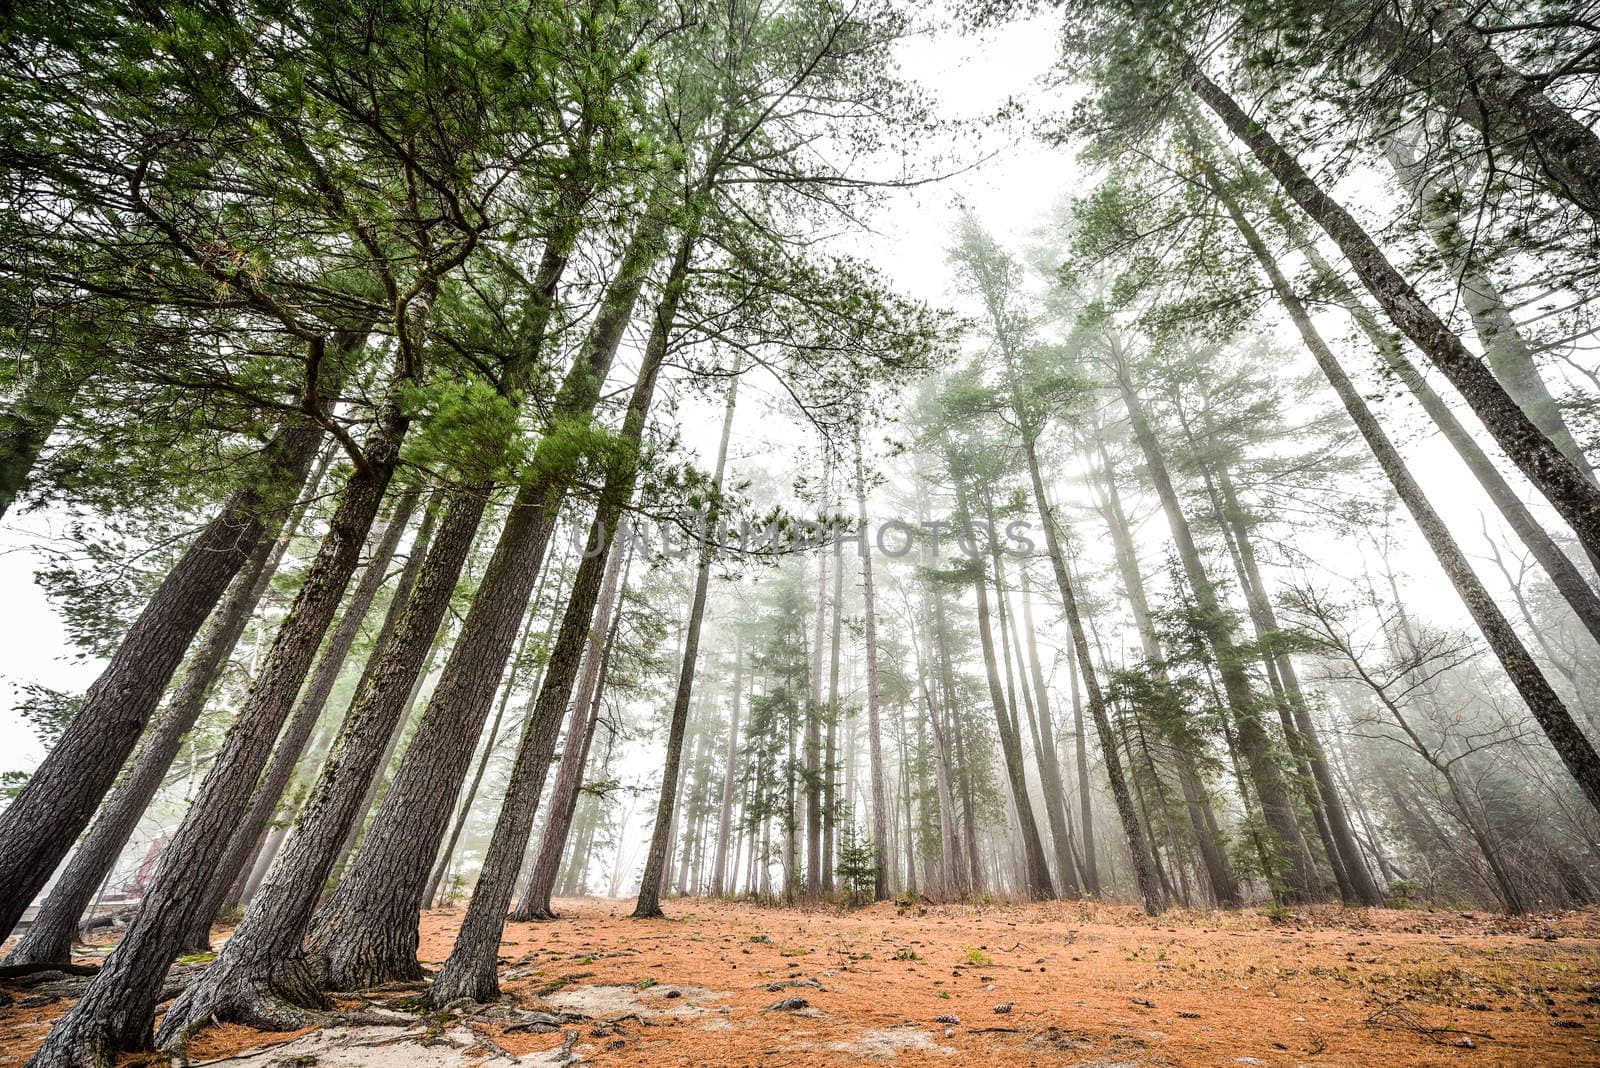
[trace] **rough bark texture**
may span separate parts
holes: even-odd
[[[317,469],[307,481],[307,489],[275,540],[261,539],[219,607],[167,707],[143,739],[124,778],[106,800],[100,814],[6,962],[12,964],[68,961],[78,922],[108,876],[182,746],[183,739],[204,710],[206,700],[266,590],[332,455],[326,451]]]
[[[647,271],[656,258],[662,228],[653,216],[642,225],[624,256],[617,279],[609,286],[595,323],[554,402],[554,425],[535,450],[528,479],[519,490],[468,615],[397,773],[362,844],[311,932],[309,950],[325,964],[329,983],[337,989],[355,989],[395,979],[415,979],[421,975],[416,955],[418,913],[431,865],[479,737],[556,520],[574,475],[568,432],[588,423]]]
[[[230,836],[229,842],[210,878],[210,885],[183,938],[182,952],[199,953],[209,950],[209,930],[236,878],[258,846],[298,765],[367,614],[386,577],[389,564],[419,499],[420,489],[412,488],[396,499],[389,520],[377,537],[360,579],[348,599],[339,623],[328,639],[311,676],[273,750],[272,757],[252,797],[249,808]]]
[[[1443,0],[1422,0],[1420,8],[1440,43],[1459,66],[1476,101],[1498,119],[1520,130],[1557,192],[1600,221],[1600,137],[1555,102],[1496,53],[1489,42],[1454,5]]]
[[[499,994],[497,960],[501,933],[560,728],[561,718],[570,698],[601,587],[608,546],[637,484],[637,456],[660,371],[670,348],[678,306],[686,285],[696,235],[692,228],[681,237],[654,313],[652,328],[619,437],[619,454],[602,490],[588,540],[534,710],[523,733],[501,809],[472,897],[451,953],[427,994],[430,1003],[439,1007],[461,997],[488,1002]],[[412,962],[415,966],[416,914],[414,908],[408,918]],[[478,596],[481,601],[488,586],[487,576]]]
[[[297,488],[304,480],[323,434],[309,418],[285,426],[269,442],[252,482],[235,492],[172,568],[133,624],[60,738],[0,818],[0,930],[10,931],[87,825],[136,744],[186,651],[233,579],[265,535],[267,516],[282,501],[285,486]]]
[[[1469,561],[1431,505],[1367,405],[1314,326],[1306,310],[1255,230],[1236,205],[1223,201],[1238,230],[1257,259],[1302,338],[1351,417],[1489,644],[1557,753],[1591,804],[1600,810],[1600,758],[1471,567]]]
[[[53,1030],[33,1062],[36,1066],[75,1065],[110,1057],[119,1051],[148,1049],[154,1011],[165,973],[176,953],[194,910],[201,906],[209,877],[248,806],[253,789],[351,577],[395,465],[408,420],[396,403],[386,404],[363,444],[364,463],[356,467],[345,484],[326,533],[257,678],[185,818],[163,852],[150,888],[132,925],[82,997]]]
[[[292,828],[290,838],[218,958],[165,1014],[157,1040],[164,1048],[180,1044],[192,1028],[213,1019],[277,1029],[305,1020],[302,1010],[325,1007],[318,980],[301,958],[300,944],[332,868],[342,854],[348,826],[360,818],[370,785],[377,777],[409,700],[411,687],[428,652],[473,541],[483,507],[482,496],[452,493],[425,551],[414,544],[408,566],[414,586],[404,571],[385,623],[394,623],[387,638],[381,634],[322,770]]]
[[[1337,243],[1370,292],[1397,325],[1457,389],[1507,455],[1570,525],[1587,552],[1600,555],[1600,492],[1515,403],[1485,364],[1470,352],[1399,273],[1357,221],[1318,185],[1264,127],[1250,118],[1227,92],[1191,62],[1185,71],[1188,84],[1302,208]]]

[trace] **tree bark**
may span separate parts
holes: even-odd
[[[1294,806],[1277,763],[1273,743],[1264,726],[1227,617],[1205,569],[1152,428],[1124,367],[1118,367],[1117,379],[1134,434],[1160,498],[1187,579],[1200,613],[1200,623],[1215,656],[1229,710],[1236,722],[1240,747],[1261,800],[1263,815],[1276,840],[1269,845],[1273,864],[1268,876],[1281,885],[1290,900],[1310,900],[1317,892],[1316,874],[1300,832]]]
[[[743,679],[743,637],[741,633],[736,635],[735,661],[721,803],[716,848],[710,892],[715,897],[725,896],[730,889],[726,883],[736,777]]]
[[[79,920],[110,874],[120,854],[164,780],[186,736],[204,710],[206,700],[263,597],[331,459],[332,451],[328,449],[308,479],[299,501],[274,539],[263,537],[231,585],[165,710],[143,739],[122,782],[108,795],[99,815],[6,962],[10,965],[68,961]]]
[[[247,484],[233,493],[163,580],[95,682],[89,688],[77,714],[0,818],[0,930],[11,931],[88,823],[132,751],[190,645],[232,581],[264,537],[269,515],[302,485],[322,439],[322,431],[310,417],[297,418],[274,434]],[[353,350],[361,340],[351,340],[343,348]]]
[[[880,726],[878,650],[871,551],[872,534],[868,522],[863,451],[858,428],[856,433],[855,468],[855,485],[860,536],[860,561],[864,606],[864,647],[866,679],[866,702],[873,822],[873,843],[875,862],[874,900],[886,900],[889,896],[889,857],[888,853],[889,819],[886,776],[883,763]]]
[[[1249,221],[1232,198],[1223,198],[1223,203],[1244,241],[1257,259],[1302,338],[1424,536],[1439,563],[1557,753],[1591,804],[1600,810],[1600,758],[1471,567],[1467,559],[1409,471],[1398,452],[1314,326],[1306,310]]]
[[[397,979],[416,979],[421,973],[415,956],[420,899],[457,793],[469,765],[561,507],[576,474],[568,427],[590,419],[647,271],[656,258],[663,224],[654,212],[638,229],[606,294],[583,348],[554,400],[553,432],[540,440],[530,464],[531,475],[520,488],[474,600],[401,765],[363,843],[311,931],[308,948],[314,957],[326,962],[328,982],[336,988],[353,989]]]
[[[1089,655],[1088,640],[1066,564],[1054,515],[1048,502],[1034,439],[1025,435],[1023,445],[1035,507],[1041,522],[1046,548],[1072,636],[1075,653],[1088,696],[1089,716],[1095,725],[1118,813],[1128,845],[1143,906],[1149,915],[1157,915],[1163,907],[1162,893],[1155,878],[1153,854],[1133,803],[1106,711],[1103,695]],[[1080,745],[1080,789],[1083,793],[1085,841],[1090,873],[1094,872],[1086,761]],[[1098,892],[1098,887],[1091,885],[1090,892]]]
[[[671,346],[673,326],[688,279],[689,266],[698,233],[693,223],[680,238],[654,314],[652,328],[618,441],[627,456],[614,467],[602,490],[585,555],[573,583],[573,588],[532,717],[524,732],[502,806],[471,901],[449,958],[427,993],[429,1003],[438,1007],[463,996],[485,1003],[499,996],[497,960],[501,932],[532,826],[544,780],[559,734],[561,716],[567,707],[600,590],[608,545],[633,494],[638,472],[637,456],[660,371]],[[412,976],[420,969],[416,962],[417,920],[414,897],[404,918],[407,957],[402,961],[380,956],[366,959],[396,970],[403,963]],[[492,563],[477,597],[482,602],[495,570]],[[358,975],[373,977],[370,963],[362,962]],[[335,960],[362,960],[338,949]],[[465,627],[457,652],[467,641]]]
[[[1236,101],[1191,61],[1184,71],[1188,84],[1313,220],[1332,237],[1350,261],[1366,287],[1402,331],[1454,385],[1504,451],[1571,526],[1586,551],[1600,556],[1600,490],[1539,430],[1478,358],[1473,356],[1391,264],[1355,219],[1320,187],[1262,125],[1249,118]]]
[[[0,520],[4,517],[28,484],[37,461],[62,418],[72,406],[84,379],[84,372],[68,366],[67,362],[36,358],[36,364],[25,378],[21,390],[6,412],[0,415]]]
[[[625,552],[625,544],[630,541],[626,519],[619,524],[616,541],[611,547],[595,617],[584,656],[577,691],[568,721],[565,745],[551,797],[550,808],[535,863],[524,888],[522,898],[509,919],[523,921],[554,918],[551,900],[566,842],[579,799],[584,773],[601,706],[603,666],[614,642],[621,618],[618,605],[631,557],[631,547]]]
[[[51,1033],[33,1062],[41,1068],[109,1059],[118,1052],[148,1048],[153,1017],[162,982],[195,910],[203,905],[208,880],[249,805],[253,790],[349,581],[389,483],[409,420],[396,402],[386,402],[362,445],[363,463],[355,467],[344,486],[327,531],[256,680],[184,820],[163,851],[152,884],[133,923],[88,989]]]
[[[376,540],[361,577],[346,604],[340,622],[329,639],[310,678],[274,748],[272,758],[255,791],[249,809],[230,836],[228,845],[210,878],[210,886],[183,939],[182,952],[199,953],[209,950],[209,930],[233,883],[259,843],[305,751],[306,746],[371,607],[386,578],[390,562],[420,497],[420,487],[407,490],[396,499],[388,522]]]

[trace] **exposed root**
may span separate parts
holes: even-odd
[[[231,967],[225,962],[211,968],[187,988],[165,1015],[157,1035],[157,1046],[167,1050],[181,1050],[195,1032],[214,1023],[233,1022],[264,1031],[290,1031],[326,1021],[331,1005],[301,961],[288,961],[273,967],[267,976],[241,965]]]
[[[86,965],[55,961],[51,961],[9,963],[0,966],[0,979],[10,980],[45,972],[58,972],[66,975],[81,976],[92,976],[100,971],[100,965]]]

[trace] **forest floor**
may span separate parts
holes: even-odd
[[[346,1014],[320,1029],[274,1035],[227,1024],[204,1033],[189,1048],[191,1065],[225,1062],[232,1068],[442,1068],[583,1063],[618,1065],[1004,1064],[1009,1065],[1249,1065],[1600,1064],[1600,910],[1522,917],[1443,911],[1306,908],[1273,918],[1256,909],[1237,913],[1175,912],[1152,921],[1128,906],[1077,903],[953,906],[883,904],[849,913],[689,899],[667,902],[670,920],[629,920],[631,901],[561,900],[557,922],[508,925],[502,945],[503,1004],[419,1017],[403,1015],[404,990],[339,1001]],[[22,1066],[82,981],[57,977],[0,984],[0,1067]],[[432,968],[446,958],[461,911],[441,908],[424,914],[420,958]],[[87,963],[110,948],[103,942],[79,959]]]

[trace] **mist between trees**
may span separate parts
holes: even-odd
[[[43,1040],[34,1068],[107,1064],[229,1022],[282,1031],[329,1019],[334,993],[414,985],[416,1010],[498,1001],[504,924],[552,919],[563,897],[627,897],[643,921],[696,894],[799,907],[1094,900],[1137,910],[1474,907],[1515,915],[1600,901],[1600,486],[1592,466],[1600,425],[1600,29],[1571,3],[1188,0],[978,0],[931,12],[892,0],[395,0],[149,4],[92,0],[6,5],[0,50],[0,515],[19,614],[7,739],[32,739],[39,756],[9,770],[0,831],[0,924],[20,972],[62,966],[85,931],[115,925],[118,944]],[[461,905],[438,971],[418,960],[424,910]],[[216,920],[235,924],[211,959]]]
[[[624,552],[640,552],[668,559],[683,559],[707,549],[716,561],[743,556],[772,557],[801,553],[827,552],[835,556],[865,553],[868,543],[877,554],[894,560],[927,550],[933,556],[955,553],[977,559],[989,556],[993,545],[1006,557],[1027,558],[1038,549],[1028,520],[1012,519],[1001,526],[970,521],[882,519],[863,530],[846,521],[793,519],[742,520],[736,525],[719,516],[713,529],[707,509],[683,522],[635,520],[626,530]],[[582,556],[604,555],[610,548],[610,541],[587,544],[576,529],[571,532],[571,548]]]

